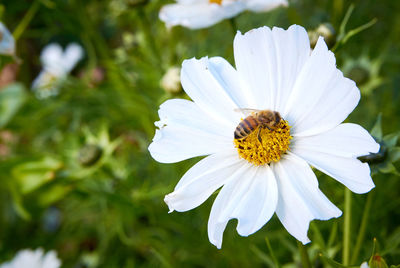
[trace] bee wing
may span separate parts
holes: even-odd
[[[240,112],[246,116],[250,115],[250,114],[262,111],[262,110],[257,109],[245,108],[235,108],[234,111],[236,112]]]

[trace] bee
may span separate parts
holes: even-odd
[[[250,114],[240,122],[236,128],[234,132],[234,139],[243,139],[245,138],[258,128],[258,132],[257,136],[259,141],[261,142],[260,131],[266,128],[272,131],[277,126],[282,119],[279,112],[269,110],[243,109],[239,108],[234,111],[240,111],[245,114]]]

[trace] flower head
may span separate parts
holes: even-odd
[[[10,261],[1,265],[0,264],[0,268],[20,268],[24,267],[37,268],[57,268],[61,266],[61,263],[57,256],[55,251],[49,251],[45,255],[43,249],[40,248],[35,250],[30,250],[28,249],[19,251],[12,261]]]
[[[14,55],[15,53],[15,43],[14,39],[12,35],[2,22],[0,22],[0,54],[10,55]]]
[[[162,163],[172,163],[198,156],[207,156],[196,164],[181,178],[174,191],[164,198],[171,211],[183,212],[199,206],[215,191],[222,187],[212,206],[208,224],[208,233],[211,243],[220,248],[225,227],[230,219],[238,219],[237,232],[244,237],[257,231],[276,213],[279,219],[290,234],[303,243],[309,243],[307,233],[310,221],[315,219],[324,220],[341,216],[341,211],[318,189],[318,181],[310,165],[329,175],[356,193],[366,193],[374,187],[368,164],[362,163],[356,157],[380,150],[379,146],[365,129],[356,124],[342,123],[358,104],[360,93],[354,82],[347,78],[337,69],[334,55],[328,49],[322,37],[311,52],[308,34],[301,26],[293,25],[288,30],[264,27],[252,30],[243,35],[239,31],[234,40],[235,69],[225,60],[219,57],[185,60],[182,65],[181,78],[183,88],[193,101],[178,99],[169,100],[162,104],[159,111],[160,121],[155,124],[159,127],[149,148],[152,157]]]
[[[43,69],[38,76],[32,83],[32,89],[35,91],[38,98],[46,98],[58,94],[60,83],[72,70],[76,65],[82,58],[84,54],[83,50],[81,46],[75,43],[69,44],[64,51],[60,45],[52,43],[46,46],[43,50],[41,54],[41,61],[43,65]]]
[[[245,10],[249,10],[255,12],[265,12],[281,5],[287,5],[287,0],[177,0],[177,4],[169,4],[164,6],[161,10],[159,15],[160,19],[166,23],[168,27],[179,25],[193,29],[207,28],[225,19],[234,17]]]

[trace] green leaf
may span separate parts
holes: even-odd
[[[399,132],[394,132],[396,133],[392,133],[384,136],[383,139],[384,142],[386,146],[390,148],[391,147],[392,147],[396,146],[398,138],[400,134]]]
[[[349,31],[343,38],[341,43],[344,44],[352,37],[357,34],[367,29],[375,24],[378,20],[375,18],[370,21],[354,29]]]
[[[3,128],[13,117],[18,111],[27,99],[27,94],[23,85],[19,83],[15,83],[8,86],[0,91],[0,128]]]
[[[16,190],[15,185],[10,185],[9,189],[12,197],[14,209],[18,216],[25,220],[30,220],[31,218],[31,216],[28,211],[24,208],[22,200],[20,193]]]
[[[358,266],[346,266],[339,263],[325,256],[321,253],[320,252],[319,256],[323,261],[327,263],[329,267],[338,268],[351,268],[360,267]]]
[[[55,176],[55,171],[62,167],[62,162],[50,157],[46,157],[41,160],[37,161],[23,163],[13,168],[12,173],[19,185],[21,193],[26,194],[35,190],[44,184],[52,180]]]
[[[400,147],[393,147],[395,148],[390,148],[389,151],[389,161],[393,163],[398,161],[400,158]]]
[[[47,189],[43,192],[41,191],[40,196],[39,194],[38,202],[41,206],[45,207],[50,205],[65,197],[71,190],[71,187],[62,185],[53,185]]]
[[[382,140],[382,114],[379,114],[378,116],[375,124],[371,131],[371,135],[375,137],[378,141]]]
[[[383,163],[378,166],[378,170],[383,173],[389,174],[390,173],[397,175],[400,175],[400,174],[397,170],[395,166],[390,162],[386,162],[384,163]]]

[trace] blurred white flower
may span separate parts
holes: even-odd
[[[0,22],[0,54],[11,55],[15,55],[15,43],[14,39],[12,35],[2,22]]]
[[[361,268],[369,268],[369,266],[367,262],[363,262],[360,267]]]
[[[62,265],[59,259],[58,259],[55,251],[49,251],[45,255],[43,249],[39,248],[40,249],[32,250],[28,249],[22,250],[18,252],[14,259],[6,263],[0,265],[0,268],[58,268]]]
[[[79,45],[75,43],[69,44],[64,51],[60,45],[52,43],[46,46],[41,53],[41,61],[43,65],[43,69],[38,76],[32,83],[32,90],[34,90],[39,99],[46,98],[51,96],[58,95],[60,84],[82,58],[84,54],[83,48]]]
[[[175,4],[170,4],[163,6],[159,14],[160,19],[165,22],[168,27],[179,25],[193,29],[205,28],[213,25],[227,18],[231,18],[244,11],[249,10],[255,12],[265,12],[282,5],[287,5],[287,0],[177,0]]]
[[[212,206],[208,224],[208,233],[211,243],[220,248],[225,227],[230,219],[238,219],[237,232],[244,237],[258,231],[275,213],[289,233],[304,244],[310,242],[307,236],[310,221],[315,219],[324,220],[340,216],[341,212],[319,189],[317,179],[310,165],[334,178],[356,193],[366,193],[374,187],[368,164],[360,162],[356,157],[379,151],[379,146],[365,129],[356,124],[342,123],[357,105],[360,98],[360,93],[354,82],[347,78],[337,69],[334,54],[328,49],[322,37],[318,40],[315,49],[311,51],[308,35],[304,28],[294,25],[287,30],[264,27],[252,30],[243,35],[239,31],[234,40],[235,69],[224,59],[219,57],[185,60],[182,65],[181,78],[183,88],[193,101],[178,99],[169,100],[162,104],[159,111],[160,121],[156,122],[157,130],[149,151],[154,159],[163,163],[175,163],[193,157],[209,155],[192,167],[181,179],[173,192],[164,198],[171,211],[187,211],[201,205],[213,192],[222,187]],[[254,127],[256,114],[252,114],[252,119],[242,120],[246,116],[238,112],[239,107],[280,112],[282,120],[267,121],[270,127]],[[245,138],[234,138],[239,124],[243,124],[239,134]]]
[[[172,67],[167,70],[167,71],[162,78],[160,82],[161,87],[167,92],[172,93],[177,93],[182,90],[181,89],[180,74],[181,69],[178,67]]]

